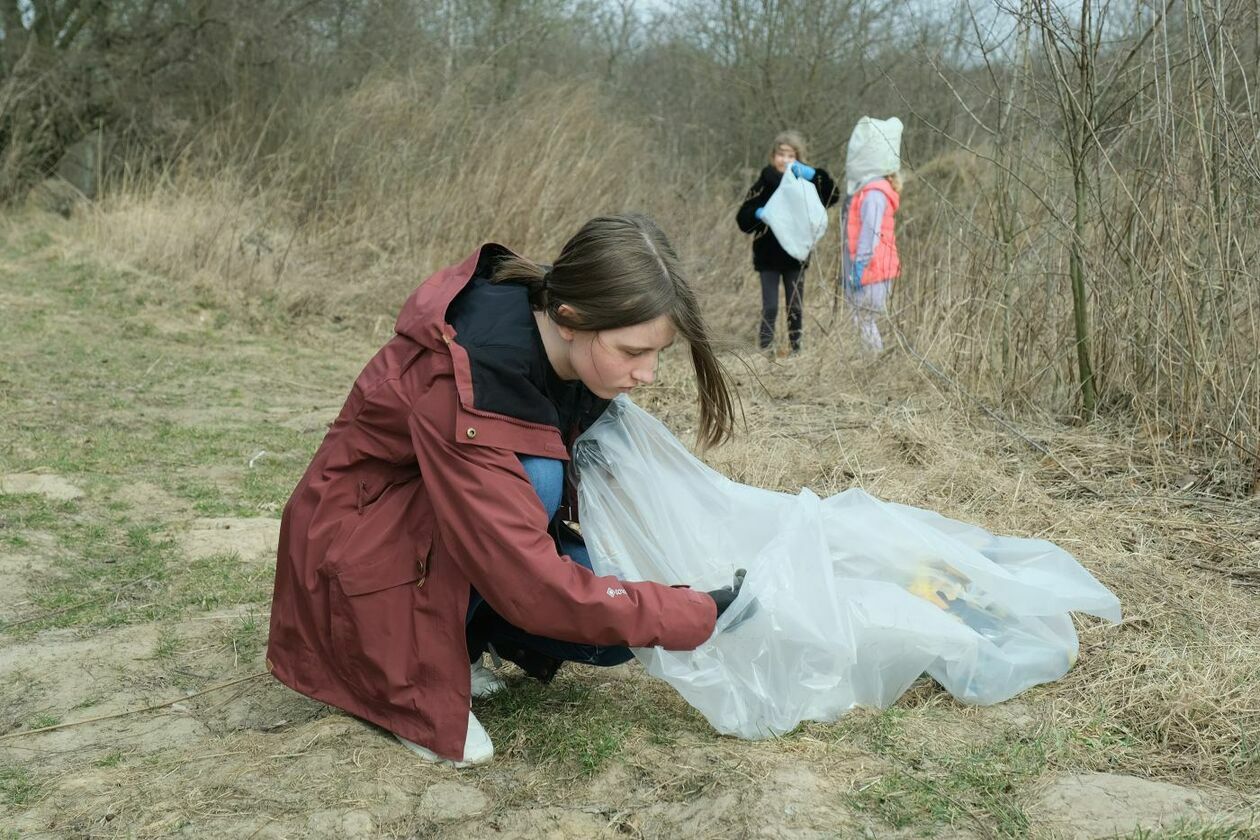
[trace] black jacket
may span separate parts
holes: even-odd
[[[803,263],[785,252],[767,226],[755,218],[755,211],[766,204],[779,185],[782,175],[771,166],[765,166],[757,182],[751,187],[737,213],[736,220],[741,232],[754,234],[752,247],[754,269],[758,271],[795,271],[808,264],[808,259]],[[817,167],[813,182],[825,208],[833,206],[840,198],[835,182],[826,170]]]

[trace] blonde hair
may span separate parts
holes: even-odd
[[[895,192],[901,193],[903,186],[902,176],[900,172],[893,172],[885,176]]]
[[[807,159],[806,144],[802,135],[793,129],[780,132],[775,138],[769,152],[769,156],[772,160],[775,153],[780,146],[787,146],[793,149],[799,162]]]

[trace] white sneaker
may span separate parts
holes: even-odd
[[[483,698],[494,694],[506,688],[506,683],[500,678],[496,672],[486,667],[478,660],[470,665],[471,677],[471,695],[475,698]]]
[[[444,758],[422,746],[396,735],[396,739],[407,748],[427,761],[460,769],[489,762],[494,757],[494,746],[488,734],[470,710],[463,759],[458,761]]]

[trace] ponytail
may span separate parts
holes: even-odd
[[[505,282],[525,286],[528,291],[531,308],[536,311],[549,309],[548,293],[549,281],[553,270],[551,266],[539,264],[522,257],[511,255],[500,260],[494,272],[492,282],[497,283]]]

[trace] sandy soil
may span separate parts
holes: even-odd
[[[8,829],[20,837],[161,836],[519,838],[804,838],[921,836],[875,823],[844,805],[842,795],[888,771],[887,761],[846,745],[802,740],[787,745],[718,741],[715,746],[683,742],[666,748],[635,741],[618,761],[591,778],[554,779],[508,757],[482,769],[462,772],[420,764],[381,731],[287,690],[264,675],[261,650],[242,658],[229,641],[234,625],[266,618],[246,605],[170,623],[131,625],[85,634],[72,629],[44,631],[30,640],[0,646],[0,694],[4,707],[67,721],[96,718],[167,703],[158,709],[0,741],[0,760],[24,764],[37,760],[46,786],[35,801],[0,810]],[[1239,807],[1240,799],[1128,775],[1093,773],[1054,777],[1030,799],[1029,812],[1043,837],[1097,838],[1209,816],[1216,807]],[[249,562],[269,563],[278,524],[275,519],[192,519],[178,538],[189,558],[234,552]],[[582,668],[575,677],[621,693],[649,690],[650,678],[634,663],[603,672]],[[1040,710],[1018,700],[980,713],[971,725],[1020,729],[1033,726]],[[39,561],[35,555],[0,553],[0,581],[18,580]],[[983,825],[935,826],[933,837],[990,837]],[[178,687],[182,674],[192,686],[244,680],[208,694]],[[59,494],[67,484],[47,475],[41,486]],[[2,728],[11,733],[26,721],[9,719]],[[2,597],[20,597],[21,587],[11,587]]]

